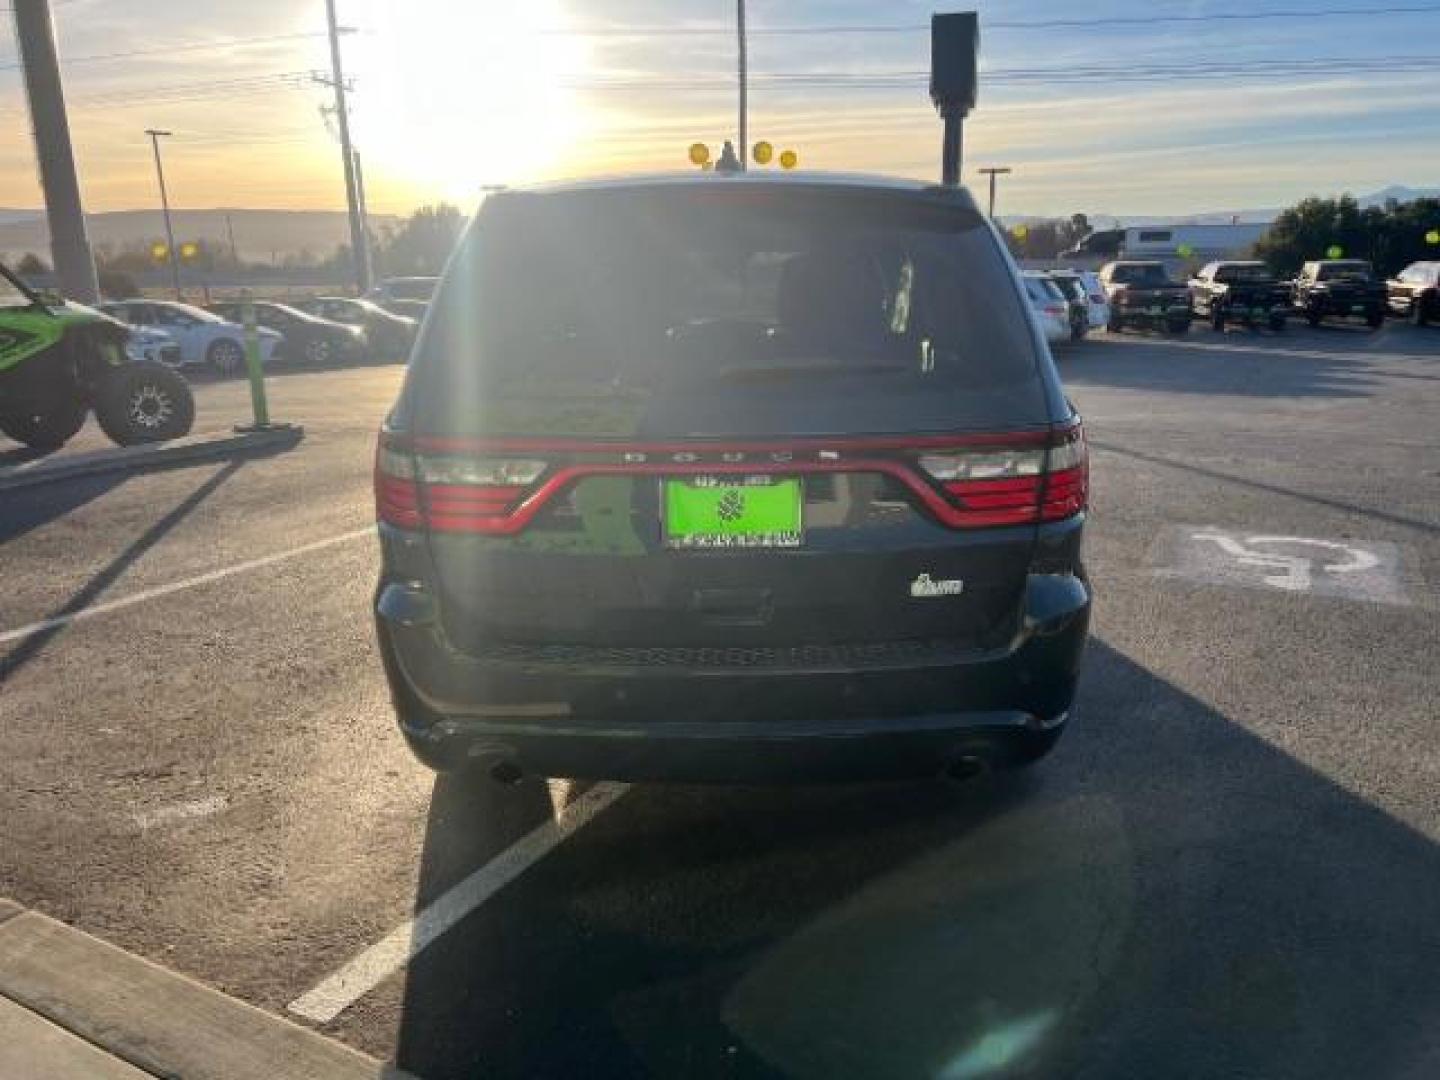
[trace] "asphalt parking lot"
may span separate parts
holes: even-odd
[[[274,377],[271,412],[306,425],[306,441],[286,454],[144,474],[95,477],[7,495],[0,511],[0,732],[0,894],[422,1076],[1085,1076],[1422,1077],[1440,1075],[1440,699],[1440,332],[1392,324],[1376,334],[1347,329],[1105,336],[1060,351],[1062,373],[1090,431],[1095,495],[1087,555],[1099,602],[1075,726],[1033,774],[955,783],[776,789],[439,781],[412,760],[394,731],[367,611],[377,561],[369,490],[373,432],[402,375],[395,366]],[[247,418],[243,382],[200,386],[198,430]]]

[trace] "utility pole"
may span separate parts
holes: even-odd
[[[345,180],[352,257],[357,292],[363,295],[371,287],[367,244],[360,212],[354,164],[354,153],[350,138],[348,110],[345,95],[345,82],[341,57],[335,0],[326,0],[326,5],[336,116]]]
[[[361,154],[357,150],[354,155],[354,162],[356,193],[362,232],[364,251],[364,260],[368,273],[372,271],[370,245],[370,236],[368,222],[368,214]]]
[[[62,294],[91,304],[99,299],[99,288],[93,256],[88,240],[59,69],[53,22],[48,0],[13,0],[14,23],[24,72],[41,183],[45,199],[53,263]]]
[[[166,130],[146,129],[146,134],[151,138],[163,213],[167,242],[167,248],[174,293],[177,301],[183,299],[180,283],[178,253],[176,248],[158,138],[171,136],[172,132]]]
[[[746,0],[737,0],[738,82],[738,143],[741,171],[747,170],[750,153],[748,138],[748,80],[746,18]]]
[[[986,167],[978,170],[981,174],[988,175],[989,181],[989,192],[988,215],[993,223],[995,215],[996,189],[996,175],[1009,175],[1013,170],[1009,167]]]
[[[237,249],[233,227],[233,223],[231,214],[227,213],[225,217],[226,223],[228,243],[232,259],[238,269],[239,263]]]

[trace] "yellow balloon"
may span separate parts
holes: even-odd
[[[1426,233],[1425,238],[1427,244],[1435,245],[1440,244],[1440,229],[1431,229]]]
[[[706,144],[697,142],[690,146],[688,152],[688,156],[691,163],[697,166],[703,166],[710,160],[710,152]]]
[[[161,260],[167,258],[169,248],[163,243],[155,243],[151,249],[151,255],[156,260]]]
[[[193,242],[186,242],[181,244],[180,254],[183,259],[193,259],[198,253],[199,249],[197,244]]]
[[[1012,234],[1018,239],[1023,241],[1028,235],[1028,227],[1022,224],[1015,227]]]
[[[754,144],[753,151],[753,158],[758,164],[765,165],[771,162],[773,155],[773,147],[771,143],[762,140]]]
[[[779,162],[782,168],[789,170],[795,168],[798,163],[798,156],[795,151],[786,149],[779,155]]]
[[[1332,245],[1327,248],[1326,255],[1327,259],[1336,260],[1341,259],[1344,253],[1342,246],[1337,245]]]

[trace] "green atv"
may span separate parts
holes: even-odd
[[[125,324],[91,308],[71,302],[48,303],[0,263],[0,433],[41,452],[56,450],[80,430],[91,407],[104,434],[121,446],[172,439],[189,433],[194,419],[194,401],[187,382],[160,362],[131,360],[125,349],[130,332]]]

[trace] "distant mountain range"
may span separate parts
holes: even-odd
[[[1268,224],[1280,214],[1283,208],[1228,210],[1176,215],[1118,215],[1107,213],[1088,213],[1088,220],[1094,229],[1129,227],[1224,224]],[[1358,198],[1361,207],[1383,206],[1390,198],[1402,203],[1421,198],[1440,198],[1440,187],[1410,187],[1402,185],[1391,185],[1381,190]],[[1050,219],[1040,215],[1001,215],[1001,221],[1008,226]]]
[[[228,244],[227,218],[233,229],[236,249],[243,260],[262,262],[276,261],[307,251],[318,256],[329,255],[339,244],[348,243],[348,220],[344,211],[218,208],[214,209],[179,209],[172,212],[177,241],[206,239]],[[152,243],[164,237],[163,219],[157,208],[96,213],[87,216],[89,235],[93,246],[119,249]],[[1280,209],[1244,209],[1173,215],[1119,215],[1108,213],[1089,213],[1092,228],[1192,224],[1269,223],[1279,214]],[[0,257],[12,262],[28,251],[50,259],[48,230],[42,210],[0,207]],[[1362,206],[1377,206],[1392,198],[1402,202],[1424,197],[1440,197],[1440,187],[1413,187],[1392,185],[1359,199]],[[1002,215],[1002,221],[1009,226],[1046,219],[1041,215]],[[371,215],[371,228],[378,229],[399,222],[395,215]]]
[[[321,257],[349,239],[347,215],[343,211],[218,208],[201,210],[177,209],[172,214],[177,243],[200,239],[228,243],[227,218],[241,259],[252,261],[275,261],[307,251]],[[160,210],[129,210],[87,214],[87,227],[92,246],[118,249],[151,243],[164,238],[164,224]],[[28,251],[50,260],[48,227],[41,209],[0,208],[0,256],[13,261]],[[370,215],[372,230],[399,221],[394,215]]]

